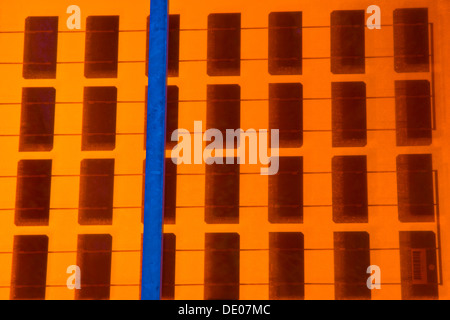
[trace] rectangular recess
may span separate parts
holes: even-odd
[[[53,148],[55,109],[55,100],[56,92],[55,88],[47,87],[28,87],[22,89],[21,121],[20,128],[19,151],[51,151]]]
[[[361,74],[365,73],[365,10],[338,10],[331,13],[331,72],[334,74]]]
[[[118,70],[118,54],[119,32],[119,16],[88,16],[86,20],[85,58],[85,66],[84,73],[86,78],[117,78]]]
[[[176,220],[176,209],[177,187],[177,165],[173,163],[172,158],[165,158],[165,181],[164,188],[165,186],[164,195],[164,224],[175,224]]]
[[[302,233],[298,232],[269,232],[269,300],[300,300],[304,299],[305,290],[304,279],[304,237]]]
[[[173,300],[175,295],[175,283],[176,251],[176,238],[175,234],[169,233],[165,233],[163,236],[163,252],[162,275],[162,285],[161,300]]]
[[[298,75],[302,74],[302,12],[271,12],[269,15],[269,58],[268,63],[269,73],[272,75]]]
[[[239,300],[240,270],[240,237],[238,233],[205,233],[205,264],[204,287],[204,300]]]
[[[207,121],[206,125],[207,129],[217,129],[221,131],[224,137],[227,129],[231,129],[235,130],[240,128],[240,86],[235,84],[223,84],[219,85],[207,85]]]
[[[82,150],[85,151],[108,150],[114,150],[116,142],[117,95],[117,87],[85,87],[84,92],[82,136]]]
[[[430,83],[426,80],[400,80],[395,82],[396,123],[396,136],[397,146],[424,146],[431,145],[432,141],[432,115],[431,100]]]
[[[50,201],[52,172],[52,160],[20,160],[18,164],[15,210],[15,225],[20,226],[47,226],[49,222]]]
[[[80,268],[81,272],[81,289],[75,290],[75,300],[108,300],[110,297],[111,265],[112,251],[112,236],[108,234],[80,234],[78,237],[77,264]]]
[[[366,283],[368,278],[367,269],[370,265],[370,251],[369,234],[366,232],[334,232],[334,259],[335,281],[335,300],[371,300],[371,292]]]
[[[337,223],[368,223],[368,199],[367,176],[367,161],[366,156],[335,156],[332,160],[332,195],[333,217],[333,221]]]
[[[332,147],[364,147],[367,143],[367,135],[366,86],[364,82],[332,82]]]
[[[431,300],[439,298],[438,281],[438,268],[436,250],[436,237],[433,231],[400,231],[399,235],[400,239],[400,255],[401,277],[401,291],[403,300]]]
[[[48,250],[48,236],[44,235],[15,235],[13,245],[12,270],[10,296],[10,300],[44,300],[46,293],[47,266]]]
[[[167,73],[169,77],[178,77],[179,71],[179,56],[180,34],[180,14],[170,14],[169,17],[169,23],[168,46],[168,73]]]
[[[432,154],[404,154],[397,156],[397,187],[399,220],[402,222],[435,222],[434,194],[434,184],[432,164]]]
[[[237,158],[233,158],[233,163],[227,164],[225,159],[223,159],[223,164],[215,163],[206,165],[205,188],[205,222],[209,224],[232,224],[239,223],[239,214],[240,166],[237,162]]]
[[[241,13],[213,13],[208,16],[207,53],[207,74],[210,76],[240,76],[241,42]]]
[[[299,83],[271,83],[269,86],[269,129],[279,129],[279,148],[295,148],[303,146],[303,86]]]
[[[24,57],[23,58],[23,78],[28,79],[56,79],[57,59],[58,25],[58,16],[43,16],[41,17],[27,17],[25,21]]]
[[[78,222],[82,225],[111,225],[113,217],[113,204],[114,182],[114,159],[84,159],[81,163],[80,189],[79,206],[79,213]]]
[[[166,117],[166,148],[171,149],[175,147],[178,142],[171,140],[171,136],[174,131],[178,129],[179,102],[179,90],[178,86],[171,85],[167,87],[167,100],[166,105],[167,103],[166,112],[167,112]]]
[[[403,8],[399,9],[395,9],[393,13],[394,45],[394,65],[395,71],[400,73],[415,72],[429,72],[429,62],[430,58],[429,45],[429,37],[428,8]]]
[[[274,175],[269,175],[269,190],[268,194],[269,202],[269,223],[303,223],[303,157],[279,157],[279,171]]]

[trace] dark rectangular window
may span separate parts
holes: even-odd
[[[332,143],[333,147],[362,147],[366,145],[367,141],[366,101],[366,86],[364,82],[332,82]]]
[[[269,72],[272,75],[298,75],[302,74],[302,12],[271,12],[269,15],[269,62],[268,60]]]
[[[53,149],[54,122],[55,114],[55,98],[56,92],[54,88],[46,87],[38,87],[34,88],[23,88],[22,93],[21,120],[19,146],[19,151],[49,151]]]
[[[430,145],[432,142],[432,119],[431,106],[430,83],[426,80],[401,80],[395,82],[396,121],[396,137],[398,146],[409,146]]]
[[[166,148],[172,149],[179,142],[173,141],[171,139],[172,132],[179,128],[178,127],[179,95],[179,90],[177,86],[167,86],[167,106],[166,111],[167,109],[166,132]]]
[[[371,299],[371,291],[367,286],[366,282],[369,276],[367,269],[370,265],[370,253],[369,234],[366,232],[334,232],[334,259],[335,281],[335,300],[366,300]]]
[[[82,151],[108,150],[112,150],[115,148],[116,138],[116,125],[117,103],[117,87],[84,87],[84,94],[83,116],[82,137]]]
[[[112,237],[108,234],[82,234],[78,236],[77,264],[80,268],[81,272],[81,289],[75,290],[75,298],[78,300],[108,300],[110,297],[111,261],[112,255]]]
[[[436,238],[434,233],[430,231],[400,231],[400,254],[401,276],[401,291],[403,300],[413,300],[438,299],[438,285],[437,272],[438,268],[436,256]]]
[[[172,158],[166,158],[165,163],[165,187],[164,198],[165,196],[164,205],[164,224],[174,224],[176,220],[176,211],[177,179],[177,165],[173,163]]]
[[[86,78],[116,78],[118,70],[118,51],[119,29],[119,16],[87,16],[86,27],[85,56],[85,68],[84,72]]]
[[[108,225],[112,224],[113,212],[114,173],[114,159],[84,159],[81,163],[80,192],[79,205],[79,223],[82,225]]]
[[[294,300],[304,299],[304,238],[302,233],[294,232],[271,232],[269,235],[269,299],[274,300],[278,300],[285,299]]]
[[[365,73],[365,10],[339,10],[331,12],[331,72],[335,74],[358,74]]]
[[[175,275],[176,243],[176,238],[175,234],[168,233],[163,235],[163,252],[162,275],[162,289],[161,298],[164,300],[173,300],[175,295]]]
[[[367,163],[366,156],[335,156],[332,160],[332,195],[333,217],[333,221],[337,223],[368,223],[368,201],[367,178]]]
[[[279,129],[279,147],[284,148],[290,148],[301,147],[303,144],[303,86],[299,83],[273,83],[269,85],[269,126],[270,130],[275,129]]]
[[[393,17],[394,39],[394,63],[396,72],[429,72],[429,42],[428,19],[428,8],[405,8],[394,10]]]
[[[52,79],[56,78],[57,55],[58,25],[58,16],[53,17],[27,17],[25,24],[24,60],[23,71],[23,77],[26,79]]]
[[[303,157],[279,157],[279,171],[274,175],[269,175],[269,222],[274,223],[303,223]]]
[[[18,164],[17,177],[16,202],[15,207],[15,224],[18,226],[44,226],[48,225],[49,219],[51,186],[52,164],[52,160],[20,160]]]
[[[205,264],[204,287],[204,300],[239,300],[239,290],[240,278],[239,274],[240,268],[240,238],[238,233],[205,233]]]
[[[169,17],[169,24],[168,47],[168,77],[178,77],[179,69],[179,53],[180,31],[180,15],[171,14]]]
[[[207,129],[212,128],[220,130],[225,137],[226,129],[236,129],[240,128],[240,85],[207,85]]]
[[[240,76],[240,61],[241,39],[241,13],[219,13],[217,14],[209,14],[208,19],[207,62],[207,74],[210,76]]]
[[[19,236],[14,236],[12,271],[10,298],[13,300],[29,300],[33,299],[40,300],[45,300],[46,289],[48,246],[48,237],[45,235],[21,235]]]
[[[238,159],[234,158],[235,159],[228,159],[228,162],[234,161],[233,164],[226,164],[227,159],[223,159],[223,164],[214,163],[206,166],[205,197],[205,222],[208,223],[214,224],[225,223],[239,223],[239,180],[240,165],[236,163]]]
[[[399,220],[402,222],[435,222],[434,211],[434,194],[433,179],[432,158],[432,154],[397,155],[397,180],[398,208]]]

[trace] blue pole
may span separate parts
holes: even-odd
[[[168,0],[151,0],[150,7],[149,47],[148,80],[147,134],[146,149],[145,182],[144,224],[141,300],[159,300],[161,296],[162,235],[163,221],[164,185],[165,143],[166,119],[166,96],[167,62],[168,12]]]

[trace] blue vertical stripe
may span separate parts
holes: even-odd
[[[150,9],[149,48],[148,79],[147,139],[146,144],[145,192],[144,215],[143,254],[141,300],[159,300],[161,296],[162,233],[164,193],[165,134],[166,128],[166,93],[167,59],[168,15],[168,0],[151,0]]]

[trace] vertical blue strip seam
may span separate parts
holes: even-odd
[[[160,300],[161,296],[162,245],[162,241],[164,190],[165,137],[166,125],[166,102],[167,60],[168,16],[168,0],[151,0],[150,7],[149,42],[148,73],[147,135],[146,146],[145,185],[144,220],[141,299],[146,300]]]

